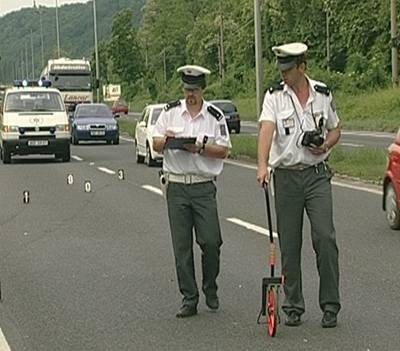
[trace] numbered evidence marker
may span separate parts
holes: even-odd
[[[89,181],[85,181],[84,185],[84,189],[86,193],[92,192],[91,191],[91,182]]]
[[[67,177],[67,184],[72,185],[74,182],[74,178],[72,174],[69,174]]]
[[[25,190],[24,192],[23,190],[23,202],[24,204],[28,204],[30,199],[29,195],[29,191]]]
[[[120,180],[124,180],[124,171],[123,169],[119,169],[118,172],[118,177]]]

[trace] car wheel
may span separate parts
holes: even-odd
[[[239,124],[235,129],[235,133],[238,134],[240,133],[240,130],[241,128]]]
[[[146,151],[145,162],[149,167],[152,167],[156,165],[156,161],[152,158],[150,147],[147,143],[146,147]]]
[[[119,137],[117,137],[113,142],[114,145],[118,145],[119,143]]]
[[[135,142],[135,147],[136,161],[137,163],[142,164],[144,163],[145,157],[139,154],[139,150],[136,140]]]
[[[393,229],[400,229],[400,210],[398,204],[398,200],[397,195],[392,184],[393,183],[389,183],[386,190],[385,201],[386,217],[390,227]]]
[[[4,144],[3,147],[1,150],[3,163],[6,164],[10,164],[11,162],[11,153]]]

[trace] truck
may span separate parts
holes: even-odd
[[[93,103],[93,96],[91,80],[91,68],[89,60],[84,58],[80,59],[73,59],[62,57],[64,58],[50,59],[41,74],[41,79],[51,81],[52,87],[58,89],[61,93],[66,107],[69,112],[73,112],[77,104],[84,103]]]

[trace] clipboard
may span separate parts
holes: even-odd
[[[166,143],[165,146],[166,149],[177,149],[186,150],[183,145],[188,144],[195,144],[197,139],[196,137],[181,137],[177,138],[168,138]]]

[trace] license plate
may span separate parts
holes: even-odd
[[[28,146],[47,146],[48,144],[48,140],[28,140]]]
[[[92,131],[89,133],[93,136],[103,136],[105,135],[105,131]]]

